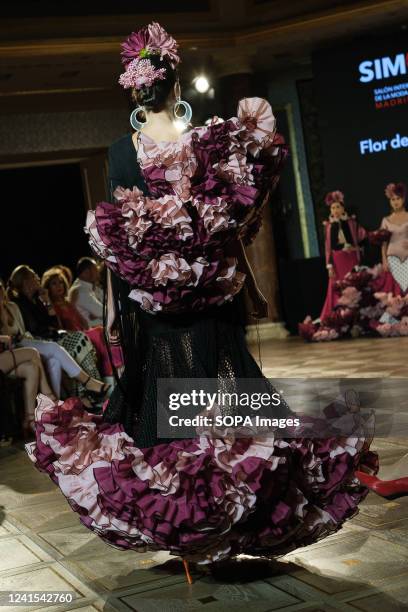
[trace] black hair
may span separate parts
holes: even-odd
[[[164,57],[161,61],[159,54],[153,54],[148,57],[155,69],[166,68],[165,79],[156,81],[152,86],[144,86],[139,89],[134,89],[132,96],[134,101],[138,104],[142,106],[148,111],[158,112],[163,110],[166,106],[169,95],[173,89],[178,77],[177,72],[170,64],[168,60]]]
[[[95,260],[90,257],[86,256],[79,259],[76,265],[76,272],[77,276],[80,276],[83,272],[96,264]]]

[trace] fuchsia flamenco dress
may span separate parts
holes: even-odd
[[[331,266],[334,272],[334,277],[329,277],[328,286],[326,297],[320,316],[321,320],[330,315],[333,311],[338,301],[338,293],[336,290],[336,283],[344,278],[360,261],[360,244],[366,236],[366,232],[363,227],[358,224],[354,217],[349,217],[346,213],[343,219],[335,219],[330,218],[329,222],[325,222],[325,245],[326,267]],[[346,246],[352,247],[352,250],[346,249]]]
[[[164,550],[199,563],[209,563],[242,553],[273,557],[331,534],[353,515],[367,491],[355,476],[357,468],[375,474],[377,461],[360,426],[357,435],[342,437],[280,439],[272,434],[237,438],[231,430],[226,437],[214,438],[199,431],[193,439],[156,440],[151,416],[155,409],[155,384],[158,377],[194,377],[257,378],[266,389],[273,389],[246,348],[243,327],[236,319],[236,301],[245,279],[230,248],[239,236],[248,244],[259,229],[261,206],[277,181],[285,153],[270,106],[265,100],[253,98],[240,101],[237,117],[205,127],[192,128],[176,142],[155,142],[140,133],[137,159],[143,180],[131,190],[122,184],[111,156],[110,173],[115,202],[101,202],[89,216],[88,230],[92,247],[106,262],[118,284],[120,316],[135,327],[135,336],[123,338],[126,370],[103,416],[89,414],[77,397],[56,404],[41,395],[36,414],[36,440],[26,448],[36,467],[49,475],[60,488],[82,523],[114,547],[139,551]],[[135,345],[134,363],[128,356]],[[313,432],[320,431],[316,420]],[[281,408],[291,415],[288,405]]]
[[[386,254],[389,269],[386,270],[379,264],[371,268],[359,267],[347,272],[342,278],[331,279],[334,296],[334,308],[323,311],[319,322],[312,321],[311,317],[307,317],[299,326],[299,334],[308,341],[328,341],[344,338],[367,336],[376,336],[387,337],[408,336],[408,221],[400,225],[392,223],[388,217],[382,220],[380,229],[366,233],[370,243],[376,246],[387,245]],[[325,309],[329,299],[326,298]]]

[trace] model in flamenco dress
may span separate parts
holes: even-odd
[[[382,244],[382,263],[385,274],[384,285],[380,288],[387,293],[392,293],[393,296],[406,295],[408,288],[408,213],[405,207],[406,193],[406,185],[400,182],[396,184],[392,183],[388,184],[385,189],[385,194],[389,201],[391,209],[391,214],[383,218],[381,224],[381,229],[386,230],[390,233],[389,241]]]
[[[329,279],[326,299],[320,316],[321,320],[331,314],[337,303],[338,297],[335,287],[335,283],[342,280],[360,261],[361,244],[366,237],[366,232],[363,227],[359,225],[354,217],[347,214],[344,203],[344,194],[338,190],[327,193],[325,203],[330,209],[329,219],[325,223],[325,256]]]
[[[355,513],[368,490],[356,476],[357,469],[374,477],[377,470],[377,456],[369,450],[370,439],[358,414],[353,415],[357,427],[351,436],[314,438],[309,435],[284,439],[256,432],[241,438],[228,429],[223,437],[215,437],[204,431],[189,439],[158,440],[156,433],[157,378],[212,378],[238,385],[240,379],[255,378],[266,393],[275,392],[247,349],[239,306],[240,292],[246,282],[259,316],[265,316],[265,303],[251,275],[243,245],[252,242],[260,225],[261,210],[277,181],[286,149],[275,129],[275,120],[268,102],[256,97],[240,101],[237,116],[205,127],[193,127],[180,136],[173,124],[173,116],[189,106],[181,101],[176,67],[179,62],[177,43],[155,22],[125,40],[122,56],[126,69],[119,82],[133,90],[139,107],[131,117],[136,130],[111,146],[109,156],[112,201],[99,203],[86,222],[91,244],[109,268],[107,328],[120,334],[126,367],[103,415],[88,414],[78,397],[56,403],[41,395],[36,413],[36,438],[26,449],[37,468],[47,473],[60,488],[82,523],[114,547],[139,551],[166,550],[189,561],[207,565],[242,553],[272,558],[333,533]],[[273,416],[294,415],[284,400]],[[321,422],[313,419],[309,426],[317,436]]]
[[[382,220],[380,229],[367,233],[368,240],[373,244],[381,247],[382,263],[372,268],[360,267],[346,274],[343,279],[334,283],[334,290],[337,296],[335,309],[318,322],[313,322],[309,316],[299,326],[299,332],[306,340],[323,341],[347,337],[358,337],[363,335],[398,336],[408,336],[408,214],[405,208],[406,186],[402,183],[389,183],[385,189],[385,194],[389,199],[393,212]]]

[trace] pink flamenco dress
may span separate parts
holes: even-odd
[[[328,287],[325,301],[320,316],[321,321],[332,314],[337,304],[340,295],[336,289],[336,283],[343,280],[346,275],[353,270],[355,266],[359,265],[360,259],[360,244],[366,237],[366,232],[363,227],[358,224],[354,217],[349,217],[346,213],[343,218],[339,220],[332,218],[327,222],[325,222],[325,247],[326,267],[332,269],[334,273],[334,277],[329,277]]]
[[[384,217],[382,221],[380,229],[385,230],[390,233],[386,254],[389,269],[379,276],[376,287],[377,291],[393,295],[391,296],[406,296],[408,291],[408,222],[401,224],[395,224],[390,221],[389,217]]]
[[[110,269],[126,368],[103,415],[88,414],[78,397],[55,403],[41,395],[36,412],[36,438],[26,449],[36,467],[49,475],[65,496],[82,523],[115,548],[138,551],[163,550],[204,565],[243,553],[271,558],[330,535],[355,513],[368,491],[355,476],[356,469],[375,474],[378,462],[360,422],[352,435],[317,437],[321,421],[308,421],[309,435],[283,438],[270,431],[266,436],[257,431],[242,438],[230,430],[218,438],[201,429],[191,439],[158,439],[156,432],[157,378],[213,378],[234,383],[246,378],[258,379],[260,388],[269,393],[274,391],[246,347],[244,329],[239,313],[240,292],[245,279],[233,251],[238,237],[248,244],[258,231],[262,206],[278,179],[286,149],[276,131],[271,106],[263,99],[251,98],[239,102],[237,117],[185,132],[177,142],[155,142],[139,133],[137,155],[130,135],[111,146],[109,159],[112,202],[102,202],[89,214],[87,227],[92,247]],[[276,418],[294,414],[284,401],[273,411]]]

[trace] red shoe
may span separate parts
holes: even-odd
[[[408,495],[408,477],[404,477],[393,480],[384,481],[379,478],[360,471],[356,471],[355,474],[362,484],[374,492],[383,497],[391,500]]]

